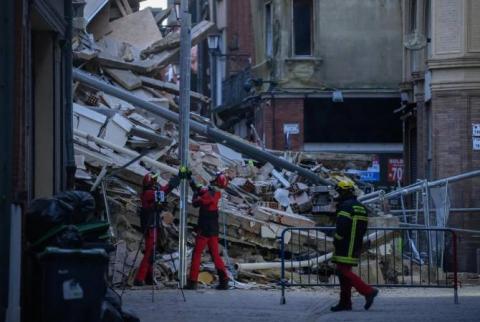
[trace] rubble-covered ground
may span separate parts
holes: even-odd
[[[103,217],[112,224],[112,238],[117,249],[112,255],[110,274],[112,285],[120,287],[131,286],[133,277],[141,259],[142,237],[138,212],[142,177],[148,172],[160,173],[160,183],[165,184],[177,171],[179,164],[179,133],[177,125],[125,101],[76,81],[74,85],[74,134],[77,186],[95,193]],[[252,159],[196,133],[192,133],[190,140],[190,167],[197,182],[207,185],[217,172],[224,171],[231,179],[229,186],[222,195],[220,222],[221,253],[231,272],[237,288],[270,287],[280,280],[279,268],[255,269],[247,264],[264,263],[278,263],[280,246],[279,237],[286,227],[332,226],[335,209],[334,193],[329,185],[313,185],[297,174]],[[89,1],[83,11],[77,10],[73,43],[74,67],[90,73],[106,83],[123,89],[143,100],[155,104],[160,109],[178,112],[179,81],[178,77],[179,29],[174,25],[166,28],[163,23],[173,9],[159,10],[145,9],[138,12],[138,1],[105,1],[100,8],[92,8]],[[372,158],[366,155],[321,154],[269,151],[295,164],[310,170],[333,184],[339,180],[349,178],[357,183],[357,192],[362,195],[365,185],[358,182],[348,169],[365,169],[371,164]],[[168,198],[168,206],[161,214],[161,225],[158,237],[155,275],[160,287],[176,287],[175,275],[178,264],[178,193],[176,189]],[[306,250],[317,256],[327,255],[333,250],[331,237],[321,233],[313,236],[293,231],[286,241],[286,251],[293,256],[306,259]],[[196,45],[214,28],[214,24],[205,19],[192,27],[192,72],[195,72]],[[191,92],[193,111],[190,118],[203,124],[212,125],[212,121],[198,114],[211,100],[200,93]],[[205,253],[200,281],[202,285],[210,286],[215,283],[214,267]],[[384,259],[375,269],[382,281],[406,274],[403,268],[384,269],[389,261]],[[197,210],[188,207],[189,248],[193,245],[193,229],[198,215]],[[398,221],[372,209],[372,215],[377,217],[376,224],[398,225]],[[326,260],[322,268],[333,277],[333,269]],[[385,244],[395,240],[395,236],[386,236],[383,240]],[[320,251],[314,247],[320,243],[326,246]],[[300,269],[293,278],[302,278]],[[384,257],[391,253],[383,252]]]

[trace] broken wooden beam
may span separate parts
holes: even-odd
[[[170,49],[175,49],[179,50],[180,40],[179,32],[175,32],[168,36],[163,39],[157,41],[141,52],[141,56],[144,60],[148,55],[163,52]],[[194,46],[204,39],[209,32],[216,26],[212,21],[203,20],[194,26],[191,31],[192,46]]]
[[[84,132],[78,130],[74,130],[74,135],[85,139],[88,141],[92,141],[98,144],[109,148],[115,151],[132,157],[137,157],[141,155],[136,152],[126,148],[118,146],[100,138],[88,134]],[[171,174],[177,174],[178,170],[166,164],[161,163],[148,157],[144,156],[139,159],[146,163],[160,170],[167,172]]]
[[[117,82],[123,87],[128,90],[133,90],[141,87],[142,86],[142,82],[139,77],[129,70],[116,69],[104,68],[105,72],[109,75]]]
[[[144,85],[155,89],[162,90],[168,93],[172,94],[179,95],[179,85],[172,83],[165,82],[151,78],[143,76],[138,77]],[[190,91],[190,96],[194,99],[201,102],[208,104],[210,102],[210,98],[207,97],[199,93],[192,91]]]
[[[157,24],[161,24],[170,14],[172,10],[172,6],[171,6],[167,8],[158,13],[154,16],[154,18]]]

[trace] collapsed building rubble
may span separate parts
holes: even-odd
[[[190,139],[190,167],[196,181],[207,185],[218,171],[223,171],[232,179],[221,201],[220,230],[222,253],[232,272],[237,268],[237,281],[267,283],[279,280],[279,274],[268,262],[278,261],[280,245],[279,238],[285,227],[300,227],[331,226],[335,212],[334,193],[328,183],[332,184],[346,177],[344,169],[349,167],[366,168],[372,160],[367,155],[342,156],[333,154],[281,153],[271,151],[291,164],[316,174],[324,183],[312,183],[294,171],[282,169],[269,162],[248,158],[223,144],[214,142],[207,136],[195,132]],[[74,87],[74,138],[77,167],[77,184],[85,189],[98,192],[102,197],[105,216],[113,228],[111,234],[117,243],[110,273],[114,285],[131,284],[140,260],[138,253],[142,243],[140,220],[137,212],[142,178],[148,172],[160,173],[160,183],[166,183],[179,167],[179,132],[174,122],[124,100],[77,81]],[[74,34],[73,49],[76,67],[94,75],[102,82],[124,90],[161,110],[178,112],[179,83],[175,66],[179,53],[179,29],[175,26],[169,28],[170,32],[162,34],[160,26],[172,10],[168,9],[154,15],[151,9],[138,10],[138,1],[117,1],[104,1],[93,15],[87,3],[84,12],[77,10],[77,28]],[[175,278],[178,261],[178,190],[168,197],[168,207],[161,215],[162,220],[157,243],[156,279],[165,286],[176,285]],[[293,253],[302,245],[315,243],[315,239],[321,240],[327,252],[333,251],[332,238],[321,233],[313,236],[294,231],[286,239],[286,251]],[[192,27],[192,47],[203,40],[214,27],[210,21],[203,21]],[[205,264],[199,281],[209,284],[213,282],[213,265]],[[191,91],[191,100],[200,104],[208,104],[210,99],[202,94]],[[192,227],[196,224],[198,213],[190,206],[188,212],[188,224]],[[191,119],[201,124],[210,126],[210,120],[196,113],[191,113]],[[190,235],[189,246],[194,243]]]

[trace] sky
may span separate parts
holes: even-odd
[[[167,7],[167,0],[148,0],[140,2],[140,8],[142,9],[147,7],[158,8],[163,8],[163,9]]]

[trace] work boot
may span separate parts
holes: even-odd
[[[198,282],[196,281],[188,280],[187,283],[186,287],[185,285],[184,288],[186,290],[196,290],[197,288]]]
[[[145,286],[145,282],[140,280],[134,280],[133,285],[136,286]]]
[[[145,284],[148,285],[155,285],[157,284],[153,277],[151,276],[147,276],[147,278],[145,280]]]
[[[228,290],[229,288],[229,283],[228,285],[229,280],[227,275],[222,271],[218,271],[219,279],[219,283],[216,288],[218,290]]]
[[[366,301],[364,307],[365,310],[369,310],[369,309],[373,303],[374,302],[374,298],[378,295],[379,291],[378,289],[374,288],[372,293],[369,295],[365,296]]]
[[[333,312],[344,311],[350,311],[352,310],[352,306],[351,304],[349,305],[340,303],[335,306],[333,306],[329,309]]]

